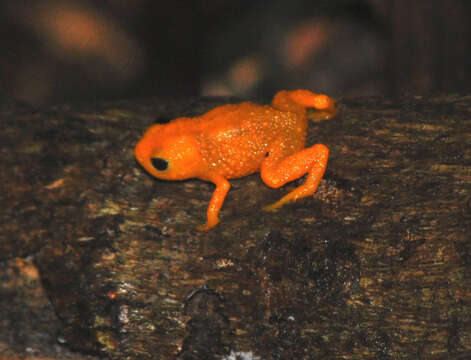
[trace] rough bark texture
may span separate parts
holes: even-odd
[[[3,269],[17,263],[7,259],[32,254],[43,285],[62,324],[59,339],[73,349],[106,355],[111,359],[218,359],[240,351],[261,359],[470,359],[471,353],[471,96],[445,96],[429,98],[410,98],[397,102],[381,99],[343,99],[337,119],[311,124],[308,143],[323,142],[332,150],[327,174],[315,196],[284,207],[280,211],[265,213],[260,209],[283,195],[288,189],[268,189],[257,174],[235,181],[221,212],[221,223],[210,232],[198,232],[195,227],[202,222],[214,186],[200,181],[166,182],[152,179],[137,165],[132,155],[133,146],[148,124],[181,115],[196,115],[221,102],[212,100],[172,103],[153,100],[60,107],[39,111],[7,102],[2,102],[1,179],[0,239]],[[2,304],[13,306],[15,281],[2,286]],[[0,337],[1,345],[11,341]]]

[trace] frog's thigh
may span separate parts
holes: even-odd
[[[289,193],[277,202],[265,208],[267,210],[273,210],[290,201],[294,201],[301,198],[311,195],[315,192],[321,180],[326,168],[329,152],[328,148],[322,144],[317,144],[281,159],[276,158],[276,151],[273,155],[273,159],[271,154],[262,162],[261,169],[261,176],[263,180],[268,186],[276,188],[296,179],[308,173],[305,183],[300,186]]]

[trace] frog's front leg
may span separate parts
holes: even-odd
[[[216,185],[216,189],[214,191],[207,210],[207,219],[206,224],[198,226],[198,230],[204,231],[209,230],[218,224],[220,220],[219,219],[218,214],[224,202],[226,196],[230,188],[230,183],[223,177],[219,175],[212,175],[207,178],[207,180],[212,182]]]
[[[325,171],[329,154],[328,148],[322,144],[317,144],[313,146],[302,150],[286,157],[282,157],[282,154],[275,149],[280,147],[275,147],[264,160],[261,165],[260,173],[263,180],[268,186],[275,188],[280,187],[289,182],[299,178],[308,173],[305,183],[296,188],[287,194],[278,201],[265,207],[264,210],[271,211],[277,209],[286,203],[311,195],[315,192],[320,182]]]

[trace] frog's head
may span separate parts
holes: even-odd
[[[134,153],[137,160],[149,173],[158,178],[168,180],[181,180],[196,177],[199,171],[201,164],[201,158],[195,138],[190,134],[181,134],[181,131],[176,131],[167,125],[152,125],[145,133],[134,149]]]

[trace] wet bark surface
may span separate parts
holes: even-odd
[[[51,322],[51,330],[67,348],[115,359],[218,359],[239,352],[259,359],[334,359],[338,358],[391,359],[463,359],[471,355],[471,96],[408,97],[400,101],[366,98],[340,100],[340,114],[332,120],[310,124],[308,144],[322,142],[331,149],[328,170],[316,195],[286,206],[275,212],[262,212],[262,207],[280,198],[291,185],[275,190],[267,188],[257,174],[231,181],[232,186],[220,215],[221,223],[208,233],[195,230],[202,222],[214,185],[197,180],[166,182],[151,178],[136,164],[131,150],[147,126],[155,122],[163,122],[177,116],[199,114],[224,101],[209,98],[175,102],[148,99],[114,103],[70,105],[38,110],[7,101],[2,102],[1,166],[2,197],[0,238],[3,273],[2,297],[5,308],[18,306],[18,290],[25,284],[9,280],[12,265],[29,258],[60,322]],[[0,343],[9,350],[19,346],[13,338],[0,336]],[[4,322],[2,326],[12,327],[15,321]],[[15,326],[29,323],[26,317]]]

